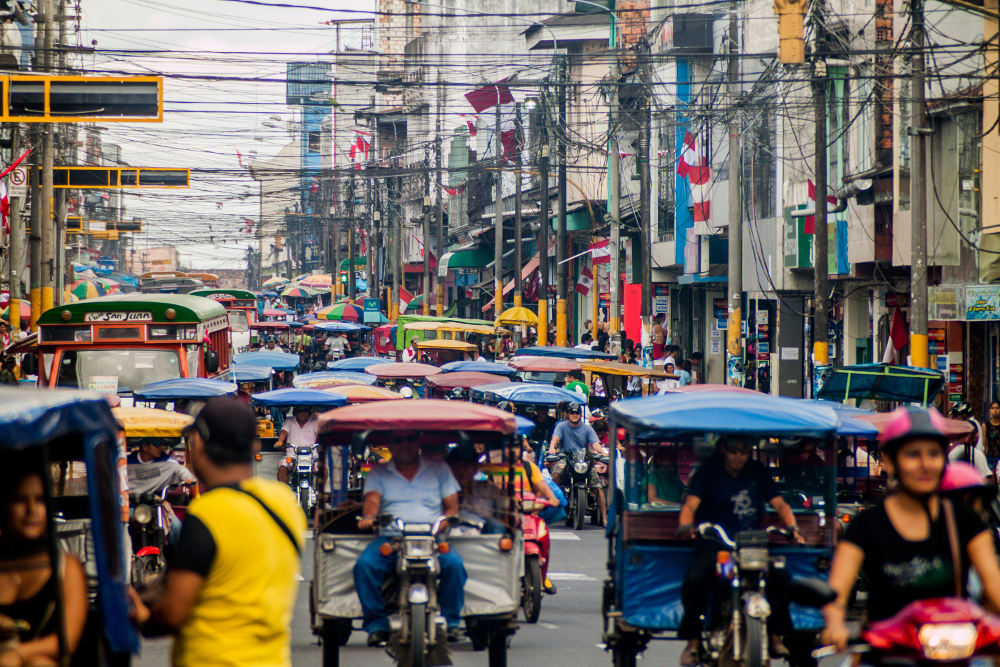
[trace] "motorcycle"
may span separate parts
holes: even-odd
[[[897,663],[919,665],[947,664],[952,665],[968,665],[977,659],[1000,656],[1000,618],[986,611],[971,601],[960,598],[949,597],[920,600],[909,604],[894,616],[871,624],[861,634],[862,642],[849,645],[849,652],[874,655],[873,663]],[[822,647],[811,654],[816,659],[834,655],[837,650],[833,647]]]
[[[136,585],[144,584],[157,575],[161,574],[166,569],[166,561],[164,553],[170,526],[169,519],[164,505],[169,494],[179,489],[187,493],[188,486],[177,484],[165,487],[157,493],[150,492],[139,495],[131,494],[129,502],[133,510],[129,525],[129,532],[132,544],[134,558],[132,572],[132,582]]]
[[[605,493],[604,489],[592,486],[590,482],[595,463],[603,463],[606,467],[609,462],[608,456],[596,456],[589,451],[585,453],[574,450],[566,450],[558,454],[546,456],[546,462],[555,469],[561,461],[564,465],[560,483],[568,499],[566,525],[580,531],[588,514],[595,525],[599,522],[599,508],[596,497],[590,492]]]
[[[784,569],[784,558],[770,555],[770,533],[779,533],[791,541],[795,536],[789,531],[772,527],[765,531],[744,531],[737,534],[734,541],[720,525],[702,522],[695,530],[702,538],[718,540],[726,550],[720,550],[717,557],[716,571],[720,582],[728,592],[728,597],[717,601],[717,606],[722,608],[717,622],[707,623],[703,630],[699,659],[702,664],[719,664],[733,661],[751,667],[758,667],[768,664],[769,633],[767,625],[771,610],[766,591],[766,578],[770,568]]]
[[[314,473],[316,464],[313,447],[309,446],[297,446],[295,450],[295,456],[285,459],[289,465],[289,472],[288,483],[295,494],[300,507],[308,516],[315,503]]]
[[[547,523],[536,513],[548,505],[545,499],[537,498],[532,494],[524,493],[521,503],[522,516],[521,524],[524,541],[525,555],[524,573],[522,577],[522,593],[521,606],[527,623],[537,623],[540,615],[541,603],[549,557],[549,539]]]

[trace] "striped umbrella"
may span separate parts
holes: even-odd
[[[97,282],[89,280],[79,280],[72,284],[70,288],[70,294],[80,300],[94,298],[107,294],[105,288]]]
[[[355,305],[348,302],[343,302],[331,305],[319,310],[316,314],[317,318],[323,320],[336,320],[356,322],[360,322],[363,318],[363,313],[362,309]]]
[[[310,288],[323,288],[330,289],[332,285],[332,278],[330,274],[315,274],[306,277],[299,282],[299,284]]]
[[[21,319],[29,319],[31,315],[31,307],[30,302],[26,299],[22,299],[20,302]],[[9,321],[9,305],[5,305],[0,311],[0,319],[7,321]]]
[[[262,287],[267,288],[277,288],[285,285],[289,282],[285,277],[276,276],[269,279],[262,283]]]
[[[282,290],[281,297],[288,298],[297,298],[310,299],[316,297],[316,292],[307,287],[299,285],[293,285]]]
[[[102,286],[107,294],[115,294],[119,292],[121,287],[121,284],[111,279],[99,277],[95,281],[98,285]]]

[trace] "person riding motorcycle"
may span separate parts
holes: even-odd
[[[572,450],[578,454],[590,452],[596,455],[601,455],[602,446],[599,438],[591,425],[582,421],[582,409],[580,405],[575,403],[570,403],[565,410],[566,419],[556,425],[549,447],[549,455],[555,455],[564,450]],[[554,463],[551,472],[553,479],[562,486],[562,478],[567,465],[565,459]],[[598,506],[602,520],[602,526],[606,519],[607,509],[604,493],[597,493]],[[594,490],[601,488],[601,482],[596,470],[592,468],[587,485]]]
[[[285,456],[281,458],[277,472],[277,479],[286,484],[289,478],[290,458],[294,460],[297,447],[305,447],[316,448],[318,417],[308,406],[295,406],[293,410],[293,418],[285,420],[275,443],[275,449],[285,449]]]
[[[133,495],[140,496],[151,493],[158,496],[168,487],[176,484],[193,485],[197,482],[193,473],[170,455],[169,450],[160,439],[141,440],[138,448],[126,457],[129,493]],[[168,503],[164,502],[163,507],[169,520],[167,539],[170,544],[176,544],[180,536],[181,522],[174,514]]]
[[[892,418],[879,438],[886,469],[897,483],[880,505],[862,512],[850,523],[834,554],[828,582],[837,595],[836,600],[824,607],[825,627],[820,640],[841,650],[845,649],[850,635],[845,620],[847,605],[859,574],[863,568],[869,585],[867,619],[871,622],[890,618],[911,602],[954,595],[956,579],[965,596],[969,567],[974,568],[983,584],[983,602],[992,608],[1000,608],[1000,569],[992,538],[982,519],[971,509],[948,501],[942,497],[940,487],[945,470],[948,439],[944,434],[945,421],[938,411],[902,406],[892,413]],[[957,533],[955,549],[960,551],[960,571],[956,577],[949,532]]]
[[[331,337],[328,338],[325,344],[326,349],[333,355],[334,359],[343,358],[351,351],[350,343],[341,331],[333,331]]]
[[[719,442],[715,453],[690,478],[688,492],[679,515],[679,536],[695,536],[695,525],[706,522],[720,525],[732,539],[741,531],[760,529],[765,515],[765,503],[770,504],[787,529],[791,530],[797,541],[803,543],[792,509],[782,497],[768,469],[760,463],[751,459],[753,449],[751,441],[735,436],[729,436]],[[701,538],[683,583],[682,596],[684,611],[677,637],[688,640],[679,663],[685,666],[698,665],[700,640],[704,615],[709,602],[706,592],[711,589],[715,580],[719,542]],[[769,621],[771,636],[771,655],[781,657],[790,654],[780,638],[792,631],[787,592],[787,572],[772,567],[768,574],[768,598],[772,611]]]
[[[392,458],[373,467],[365,479],[362,514],[358,521],[358,528],[363,531],[373,529],[380,514],[385,514],[408,523],[435,523],[438,518],[456,516],[459,510],[459,485],[446,464],[426,460],[420,456],[420,434],[415,432],[393,433],[388,446]],[[389,638],[389,628],[382,588],[384,583],[396,569],[396,554],[382,555],[380,548],[389,538],[390,527],[385,527],[381,535],[370,543],[357,559],[353,571],[355,585],[363,612],[363,628],[369,634],[368,646],[385,646]],[[454,551],[438,554],[439,575],[438,597],[442,614],[446,619],[449,641],[457,641],[467,575],[461,557]]]

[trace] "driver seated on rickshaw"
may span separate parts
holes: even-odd
[[[373,529],[379,516],[384,515],[410,523],[434,523],[441,517],[457,516],[459,509],[459,485],[446,464],[432,461],[420,456],[420,433],[411,432],[394,432],[388,443],[391,459],[372,468],[365,479],[362,514],[357,526],[361,531]],[[383,555],[379,548],[388,540],[393,528],[386,525],[381,535],[369,544],[357,559],[353,571],[354,583],[363,611],[363,628],[369,634],[368,646],[386,646],[390,636],[382,585],[396,570],[396,554]],[[447,621],[449,641],[457,641],[467,575],[461,557],[454,551],[438,555],[439,567],[438,596],[442,613]]]
[[[293,418],[285,420],[274,446],[278,450],[285,449],[285,455],[280,461],[277,472],[277,480],[287,484],[289,476],[290,459],[294,460],[297,447],[309,447],[316,450],[318,415],[314,414],[309,406],[300,406],[293,407]]]
[[[459,516],[469,522],[483,524],[477,532],[481,534],[500,534],[506,531],[502,520],[508,509],[508,499],[500,488],[482,477],[479,465],[480,453],[472,446],[462,444],[447,452],[447,462],[456,480],[461,488],[459,492]]]
[[[765,503],[770,504],[785,527],[792,531],[797,541],[803,543],[792,509],[782,497],[767,468],[758,461],[752,460],[753,444],[749,439],[729,436],[720,440],[714,453],[691,477],[687,495],[680,511],[678,535],[694,537],[696,525],[706,522],[720,525],[733,540],[740,531],[761,530],[765,516]],[[699,538],[692,562],[683,582],[682,595],[684,614],[678,629],[678,637],[688,641],[679,661],[682,666],[690,667],[699,664],[699,643],[704,615],[709,601],[706,591],[711,590],[716,579],[716,561],[721,542]],[[770,568],[768,596],[772,611],[769,622],[771,637],[771,655],[781,658],[790,654],[780,638],[792,631],[787,592],[787,572]],[[779,577],[786,577],[786,586],[774,580]]]
[[[149,439],[140,439],[138,448],[126,457],[129,492],[140,498],[143,494],[151,493],[159,496],[168,487],[179,484],[193,486],[196,482],[195,474],[171,456],[169,450],[158,437]],[[163,506],[169,519],[170,526],[167,536],[168,543],[176,545],[180,536],[181,522],[176,516],[168,503],[164,502]],[[133,508],[130,515],[135,513]]]

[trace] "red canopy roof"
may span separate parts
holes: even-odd
[[[972,432],[974,428],[972,424],[965,420],[945,418],[946,426],[945,435],[951,439],[956,440],[965,436]],[[891,413],[879,412],[881,413],[863,414],[851,415],[856,419],[867,422],[882,432],[892,417]]]
[[[400,362],[396,363],[379,364],[370,366],[365,369],[366,373],[385,378],[422,378],[438,374],[442,372],[440,368],[429,364]]]
[[[471,371],[457,371],[459,372],[444,373],[428,378],[427,383],[432,386],[444,389],[452,389],[458,387],[466,389],[477,386],[488,384],[495,384],[499,382],[503,382],[506,378],[490,373]]]
[[[580,365],[577,361],[570,359],[555,357],[544,357],[525,355],[517,355],[510,360],[509,365],[520,371],[549,372],[568,372],[581,369]]]
[[[463,402],[432,399],[414,399],[412,400],[371,402],[349,406],[329,411],[320,416],[318,433],[357,432],[366,430],[397,431],[486,431],[508,435],[516,432],[517,426],[513,414],[487,406]]]

